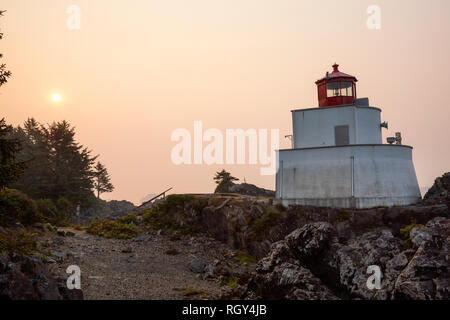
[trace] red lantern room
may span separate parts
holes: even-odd
[[[318,88],[318,93],[319,107],[325,107],[343,105],[349,104],[353,104],[356,98],[356,83],[358,80],[354,76],[340,72],[338,69],[339,65],[334,63],[333,67],[333,71],[330,75],[327,71],[326,77],[325,77],[315,82]]]

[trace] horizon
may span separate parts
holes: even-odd
[[[343,3],[329,0],[319,3],[260,1],[232,2],[196,0],[188,3],[181,1],[134,1],[132,5],[123,5],[124,1],[57,1],[5,0],[0,9],[7,11],[0,21],[0,27],[5,36],[1,42],[2,61],[14,75],[0,90],[1,117],[16,127],[32,116],[41,123],[66,120],[75,127],[77,141],[91,150],[108,169],[116,190],[101,197],[106,200],[127,200],[137,204],[147,196],[174,186],[173,193],[213,193],[215,184],[212,176],[223,168],[239,179],[266,189],[275,190],[275,175],[260,175],[261,164],[208,164],[175,165],[170,155],[177,142],[171,141],[174,130],[185,129],[194,136],[195,121],[202,121],[204,130],[215,129],[223,133],[230,129],[279,130],[279,149],[289,148],[291,142],[283,137],[292,133],[291,109],[318,107],[315,81],[323,77],[336,61],[341,71],[356,76],[358,98],[369,97],[370,105],[382,109],[382,121],[389,121],[389,130],[383,130],[383,140],[397,132],[402,132],[404,144],[413,146],[413,159],[421,191],[434,183],[434,179],[449,171],[450,148],[448,119],[450,115],[445,94],[448,84],[450,45],[445,39],[450,38],[450,2],[444,0],[424,1],[376,1],[381,9],[382,24],[378,31],[367,28],[369,1],[347,1]],[[81,22],[79,30],[69,30],[67,8],[75,3],[80,9]]]

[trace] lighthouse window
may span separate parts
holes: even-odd
[[[339,96],[340,94],[339,82],[329,82],[331,83],[327,83],[327,97],[332,97]]]
[[[327,97],[346,96],[353,96],[353,83],[351,82],[331,82],[326,84],[327,88]]]
[[[340,82],[341,92],[341,96],[353,96],[353,86],[352,82]]]

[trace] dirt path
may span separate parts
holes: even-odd
[[[200,275],[193,273],[190,269],[192,260],[201,259],[207,264],[216,263],[232,252],[224,245],[210,238],[182,236],[179,240],[175,236],[154,234],[144,241],[107,239],[91,235],[79,231],[71,230],[76,236],[66,237],[54,237],[51,249],[54,254],[53,259],[58,261],[53,266],[54,271],[66,278],[65,270],[70,265],[78,265],[81,269],[82,277],[81,284],[85,299],[214,299],[220,295],[221,287],[218,280],[202,280]]]

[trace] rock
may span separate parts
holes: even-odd
[[[143,242],[148,241],[151,237],[150,235],[143,233],[139,234],[133,239],[133,241],[138,242]]]
[[[236,193],[244,195],[252,196],[265,197],[275,197],[275,191],[263,189],[256,186],[252,184],[243,183],[241,184],[235,184],[230,187],[229,190],[230,193]]]
[[[212,265],[206,265],[205,269],[204,267],[204,272],[202,278],[204,280],[208,279],[209,278],[213,278],[215,275],[216,267]]]
[[[75,233],[71,231],[67,231],[65,234],[65,236],[70,237],[74,237],[75,235]]]
[[[44,224],[40,223],[35,223],[31,226],[35,229],[37,229],[44,232],[48,230],[47,229]]]
[[[419,247],[407,267],[401,273],[395,283],[394,298],[399,299],[426,300],[434,299],[441,300],[446,300],[450,299],[450,271],[449,267],[450,245],[450,219],[442,218],[438,217],[428,222],[425,228],[416,228],[411,231],[412,242]]]
[[[57,233],[57,235],[61,237],[65,237],[66,235],[67,234],[63,231],[58,230]]]
[[[174,248],[171,248],[165,251],[167,252],[164,252],[168,255],[176,255],[180,254],[180,251]]]
[[[310,259],[319,256],[327,249],[332,238],[335,234],[335,230],[332,225],[326,222],[318,222],[316,223],[308,224],[301,228],[294,231],[285,238],[286,243],[293,251],[296,256],[301,260],[305,262]]]
[[[71,299],[72,295],[68,294],[65,295],[57,280],[53,278],[39,257],[27,257],[14,254],[8,255],[4,254],[0,254],[0,299],[23,300],[61,300],[65,298]]]
[[[205,268],[205,262],[201,259],[197,258],[193,260],[192,261],[190,266],[190,270],[194,273],[195,273],[199,274],[203,272]]]
[[[450,203],[450,172],[446,172],[442,177],[437,177],[433,185],[424,196],[423,203],[427,205],[441,204],[445,204],[448,206]]]
[[[57,246],[60,246],[64,244],[64,238],[60,236],[56,236],[58,237],[54,237],[51,239],[52,243],[53,244]]]
[[[52,253],[53,257],[55,257],[58,262],[62,262],[67,258],[67,254],[63,252],[57,251],[53,251]]]
[[[120,252],[125,253],[132,253],[133,251],[131,247],[128,247],[124,249]]]
[[[51,264],[55,264],[57,263],[54,259],[47,257],[44,259],[45,264],[46,263]]]
[[[339,299],[325,286],[307,269],[301,266],[297,263],[294,264],[286,262],[276,266],[269,272],[261,272],[262,268],[251,278],[243,297],[255,297],[263,299],[274,299],[278,300],[282,299],[297,300],[322,300],[320,299],[332,300]]]

